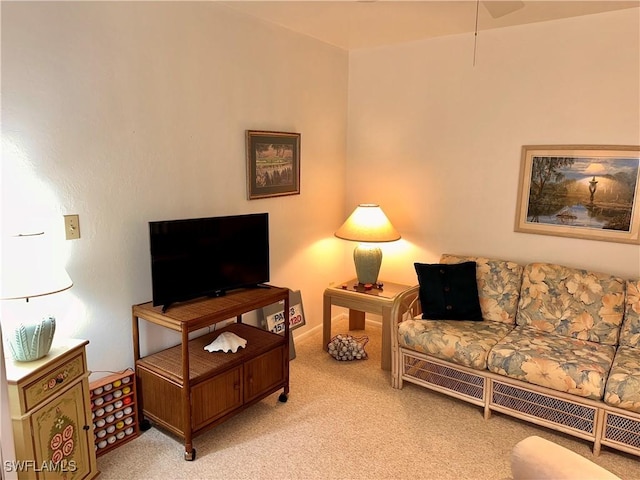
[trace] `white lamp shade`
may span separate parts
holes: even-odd
[[[29,298],[56,293],[70,288],[73,284],[69,276],[61,263],[56,257],[44,234],[35,234],[4,238],[2,244],[2,269],[0,289],[0,298],[4,300]]]
[[[335,232],[335,236],[342,239],[367,243],[388,242],[399,240],[401,236],[391,223],[378,204],[360,204],[347,219],[339,229]]]

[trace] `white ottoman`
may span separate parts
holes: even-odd
[[[619,477],[582,456],[566,448],[537,436],[530,436],[516,444],[511,455],[511,469],[514,480],[582,480],[586,479],[595,480],[621,480]]]

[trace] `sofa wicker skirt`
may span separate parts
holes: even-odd
[[[460,399],[484,408],[484,417],[489,420],[492,410],[593,442],[593,453],[598,455],[602,445],[640,456],[640,417],[631,412],[613,407],[601,402],[568,394],[496,374],[489,371],[472,369],[397,346],[397,351],[393,352],[392,383],[393,388],[402,388],[405,381]]]

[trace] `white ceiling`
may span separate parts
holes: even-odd
[[[349,0],[337,1],[327,0],[305,1],[286,0],[274,1],[265,0],[257,1],[232,0],[218,2],[228,7],[347,50],[374,47],[418,40],[431,37],[474,32],[476,27],[476,11],[478,15],[478,31],[598,13],[627,8],[638,8],[640,13],[640,0],[626,1],[605,0],[525,1],[482,1],[478,3],[474,0],[414,0],[406,1],[384,0]],[[491,16],[490,10],[498,17]]]

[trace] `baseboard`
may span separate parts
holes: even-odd
[[[309,328],[304,327],[297,329],[293,331],[293,335],[294,341],[299,340],[301,341],[307,337],[313,335],[317,331],[321,330],[323,326],[320,324]],[[370,326],[382,328],[382,317],[377,315],[374,316],[380,320],[365,317],[365,328],[368,324]],[[335,325],[335,322],[345,320],[348,322],[348,313],[340,313],[332,318],[332,325]]]

